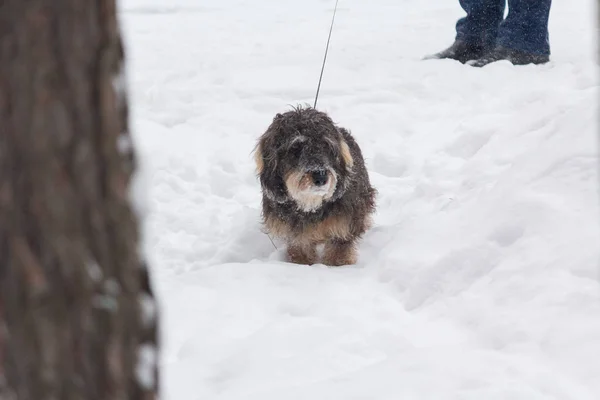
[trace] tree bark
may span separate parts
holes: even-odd
[[[129,200],[129,187],[135,164],[129,131],[122,45],[114,0],[0,0],[0,400],[158,399],[156,306],[143,256],[139,253],[138,222]]]

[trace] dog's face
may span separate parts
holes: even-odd
[[[353,161],[348,145],[339,130],[327,115],[312,108],[302,109],[298,108],[283,114],[277,114],[272,123],[260,139],[255,155],[261,183],[265,195],[272,200],[281,203],[294,200],[300,211],[309,212],[319,209],[325,202],[334,200],[343,194],[352,169]]]

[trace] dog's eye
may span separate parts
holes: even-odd
[[[330,154],[335,156],[338,152],[338,144],[334,141],[328,138],[327,137],[325,141],[327,145],[326,148],[327,150]]]
[[[293,143],[288,149],[288,153],[289,153],[294,156],[300,156],[302,145],[301,143]]]

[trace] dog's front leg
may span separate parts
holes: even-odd
[[[314,265],[317,261],[317,253],[315,244],[309,243],[290,243],[287,248],[288,260],[293,263],[297,264]]]
[[[328,241],[325,245],[323,263],[328,266],[338,266],[355,264],[357,260],[357,254],[354,241],[350,241],[336,239]]]

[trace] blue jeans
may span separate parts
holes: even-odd
[[[505,0],[459,0],[463,9],[467,12],[467,16],[459,20],[456,25],[457,34],[456,39],[490,48],[500,46],[533,54],[544,55],[550,55],[548,24],[551,0],[508,0],[509,11],[506,19],[504,19]]]

